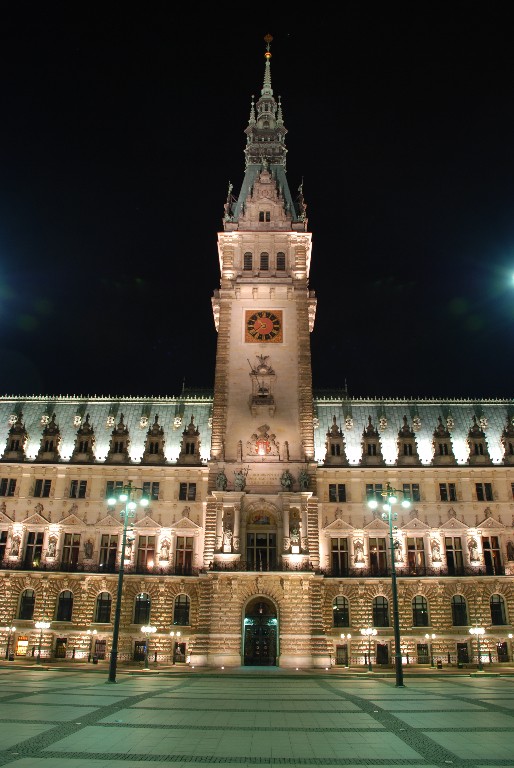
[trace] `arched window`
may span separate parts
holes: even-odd
[[[174,605],[173,624],[176,625],[185,626],[189,625],[190,603],[190,598],[185,594],[180,594],[175,598]]]
[[[421,595],[416,595],[412,601],[413,625],[417,627],[425,627],[429,625],[428,606],[426,598]]]
[[[491,623],[494,625],[505,625],[507,622],[506,617],[505,602],[503,596],[499,594],[492,594],[490,600]]]
[[[458,594],[452,597],[451,605],[452,609],[452,622],[454,626],[464,626],[468,625],[467,605],[465,599],[462,595]]]
[[[350,627],[349,614],[349,604],[347,598],[343,596],[337,596],[333,602],[333,627]]]
[[[35,594],[34,590],[30,589],[26,589],[22,594],[20,600],[18,619],[22,619],[31,620],[33,619],[35,603]]]
[[[135,597],[134,612],[134,624],[138,624],[145,625],[150,623],[150,615],[151,601],[148,593],[140,593]]]
[[[262,252],[260,255],[260,270],[264,271],[268,271],[269,269],[269,254],[266,252]]]
[[[244,255],[243,260],[243,267],[244,271],[251,271],[252,269],[252,253],[248,252],[247,251]]]
[[[64,590],[59,595],[56,614],[56,621],[72,621],[73,601],[73,593],[69,590]]]
[[[286,262],[285,253],[281,252],[278,252],[276,256],[276,267],[277,271],[285,271],[286,266]]]
[[[97,597],[96,604],[95,619],[95,623],[109,623],[110,619],[112,600],[110,593],[106,592],[101,592]]]
[[[372,608],[373,616],[373,627],[387,627],[390,625],[389,621],[388,600],[382,596],[378,596],[373,599],[373,604]]]

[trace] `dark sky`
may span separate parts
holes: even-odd
[[[314,389],[347,387],[352,397],[514,397],[514,45],[508,2],[341,3],[337,15],[321,10],[293,22],[220,5],[210,19],[195,11],[176,11],[171,3],[1,2],[0,58],[2,89],[0,132],[0,394],[177,396],[182,387],[213,387],[216,337],[210,299],[219,282],[217,246],[228,182],[238,191],[243,178],[245,133],[252,94],[260,94],[264,71],[264,34],[272,33],[272,87],[282,99],[287,136],[289,184],[294,193],[303,177],[313,247],[310,287],[319,297],[312,341]]]

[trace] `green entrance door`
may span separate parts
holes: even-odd
[[[260,600],[249,604],[244,622],[244,666],[275,666],[277,658],[277,621],[275,609],[271,603]]]

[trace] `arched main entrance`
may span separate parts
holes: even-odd
[[[276,608],[270,600],[261,596],[253,599],[247,604],[244,619],[244,666],[275,666],[277,661],[278,624]]]

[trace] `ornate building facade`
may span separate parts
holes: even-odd
[[[273,95],[268,37],[263,85],[246,127],[245,174],[238,196],[230,185],[217,247],[222,279],[211,300],[218,337],[214,391],[159,399],[0,397],[1,458],[0,469],[0,621],[6,628],[0,630],[6,655],[67,658],[108,657],[111,647],[119,565],[123,557],[124,571],[119,659],[141,659],[145,641],[140,627],[155,625],[150,651],[151,661],[215,665],[278,665],[284,667],[319,667],[367,663],[369,652],[379,665],[393,662],[392,556],[396,573],[403,663],[464,662],[477,658],[469,628],[484,626],[483,657],[500,663],[511,659],[514,606],[514,400],[372,400],[349,397],[345,390],[313,394],[309,337],[315,322],[316,296],[309,286],[311,239],[302,187],[292,196],[286,176],[286,136],[281,103]],[[121,552],[123,524],[118,510],[107,507],[108,496],[129,482],[150,502],[130,522],[125,552]],[[367,505],[391,486],[411,507],[399,510],[391,553],[387,523]],[[359,631],[371,627],[378,630],[371,644]],[[51,623],[44,631],[34,626],[39,619]]]

